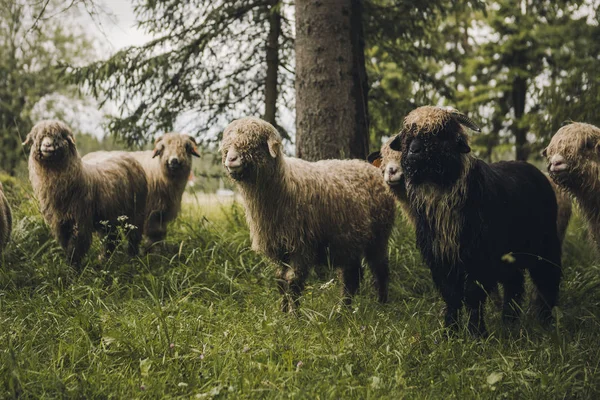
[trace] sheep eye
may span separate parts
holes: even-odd
[[[593,149],[595,146],[595,144],[593,140],[589,139],[588,138],[585,142],[585,148],[588,149]]]

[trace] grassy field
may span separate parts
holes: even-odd
[[[298,317],[279,313],[273,267],[249,249],[249,238],[242,209],[234,204],[220,206],[206,201],[188,202],[179,220],[172,227],[168,245],[171,250],[129,261],[120,250],[102,267],[96,262],[101,244],[97,241],[80,276],[65,264],[63,253],[50,235],[27,191],[10,181],[4,184],[14,208],[15,228],[0,271],[0,398],[365,398],[415,399],[428,398],[504,398],[515,399],[600,398],[600,263],[585,240],[587,236],[580,220],[572,220],[565,245],[564,278],[555,327],[544,329],[527,313],[519,326],[508,329],[501,325],[499,311],[489,303],[487,320],[491,334],[486,340],[474,340],[464,331],[456,338],[446,339],[440,326],[442,303],[414,245],[414,234],[401,218],[397,223],[391,243],[391,287],[389,304],[378,305],[368,275],[352,308],[338,310],[339,284],[332,270],[310,278]]]

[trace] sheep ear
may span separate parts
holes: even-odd
[[[401,149],[401,141],[399,133],[393,140],[390,144],[390,148],[395,151],[400,151]]]
[[[76,145],[75,139],[73,135],[71,134],[70,133],[67,137],[67,139],[72,146],[75,147]]]
[[[27,136],[25,141],[23,143],[22,141],[22,146],[28,146],[32,145],[33,139],[32,140],[32,135],[30,132]]]
[[[382,161],[381,152],[379,151],[375,151],[368,155],[367,160],[368,162],[378,168],[380,168]]]
[[[452,113],[451,111],[451,116],[458,122],[462,125],[472,130],[477,132],[481,132],[481,128],[471,119],[464,114],[457,111],[453,111]]]
[[[547,147],[543,149],[540,153],[541,156],[545,158],[547,158]]]
[[[200,158],[202,156],[198,153],[197,148],[197,144],[194,138],[188,135],[184,135],[188,140],[191,143],[188,143],[188,147],[187,147],[190,154],[196,157]]]
[[[200,158],[201,156],[198,152],[196,146],[192,146],[191,148],[190,146],[190,153],[194,156]]]
[[[279,153],[281,144],[276,138],[272,137],[270,138],[269,138],[267,142],[270,155],[274,158],[276,158]]]

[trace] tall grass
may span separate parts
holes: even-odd
[[[441,328],[442,303],[414,245],[414,233],[401,217],[396,223],[390,249],[392,276],[389,304],[378,304],[367,274],[360,293],[349,309],[338,309],[339,283],[332,270],[310,278],[297,317],[279,313],[273,266],[252,251],[242,209],[238,205],[187,207],[170,231],[166,250],[129,261],[122,248],[103,266],[97,260],[102,245],[96,240],[80,275],[64,263],[63,253],[49,234],[28,191],[6,184],[14,208],[15,228],[0,271],[0,398],[163,398],[409,398],[599,398],[600,394],[600,263],[588,242],[582,221],[575,217],[568,232],[564,255],[564,281],[555,325],[549,329],[539,326],[527,312],[516,327],[503,327],[498,310],[489,303],[487,318],[491,335],[486,340],[474,340],[465,332],[447,340]]]

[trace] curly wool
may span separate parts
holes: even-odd
[[[133,157],[125,155],[111,157],[98,164],[83,162],[75,147],[72,133],[67,125],[59,121],[42,121],[35,125],[28,136],[28,142],[32,144],[29,159],[29,177],[43,216],[56,238],[67,252],[72,264],[78,264],[89,248],[93,231],[107,234],[110,228],[120,225],[119,217],[127,216],[127,222],[137,228],[132,230],[129,240],[132,253],[137,252],[143,224],[147,191],[146,177],[141,166]],[[60,160],[41,162],[38,156],[42,140],[47,136],[59,139],[72,138],[72,144],[65,144],[64,157]]]

